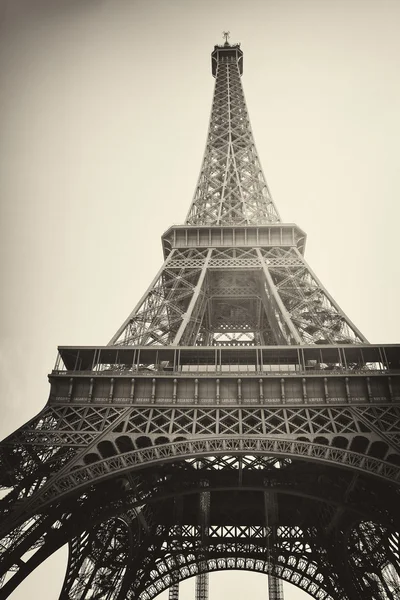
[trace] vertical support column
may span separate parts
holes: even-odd
[[[283,585],[282,580],[274,575],[270,574],[268,577],[268,600],[284,600]]]
[[[182,552],[182,531],[183,509],[183,498],[178,496],[174,498],[174,519],[176,526],[176,538],[175,542],[177,547]],[[175,577],[178,581],[176,581],[170,586],[169,591],[169,600],[179,600],[179,565],[176,561],[176,558],[174,558],[176,573]]]
[[[275,539],[277,534],[278,514],[278,505],[277,494],[272,491],[268,490],[264,492],[264,507],[267,532],[267,541],[268,571],[268,600],[284,600],[282,580],[274,574],[274,559]]]
[[[209,582],[209,573],[202,573],[196,576],[196,583],[195,600],[208,600]]]
[[[181,324],[174,338],[173,345],[179,345],[182,337],[187,326],[192,316],[195,305],[199,298],[200,293],[203,286],[204,280],[207,272],[208,266],[213,251],[210,247],[208,250],[206,258],[202,267],[202,270],[195,288],[193,294],[186,312],[183,316]]]
[[[275,306],[281,316],[281,321],[284,325],[286,329],[285,340],[287,344],[295,343],[302,344],[303,342],[296,328],[293,323],[289,314],[277,290],[262,254],[259,248],[256,248],[256,253],[261,264],[265,279],[267,285]],[[275,330],[279,332],[280,328],[279,325],[275,324]],[[274,313],[270,311],[270,317],[272,318]],[[270,320],[271,326],[273,325],[271,318]]]
[[[207,547],[208,543],[207,539],[210,517],[210,492],[205,491],[200,493],[199,498],[199,518],[201,542],[202,550],[199,556],[199,563],[201,567],[202,560],[205,556],[204,547]],[[196,576],[196,587],[195,600],[208,600],[208,594],[209,574],[203,572]],[[204,480],[203,484],[206,488],[208,486],[208,482]]]
[[[175,583],[171,585],[169,589],[169,600],[179,600],[179,583]]]
[[[130,321],[136,314],[139,310],[146,299],[156,285],[158,281],[162,276],[163,272],[169,263],[175,255],[175,250],[173,250],[168,256],[147,290],[133,310],[124,322],[111,339],[108,344],[109,346],[115,345],[118,341],[120,337],[125,333],[126,335],[126,330],[129,326]]]

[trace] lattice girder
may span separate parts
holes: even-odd
[[[238,246],[205,250],[199,247],[188,250],[176,248],[168,256],[157,277],[130,316],[109,343],[128,345],[238,345],[237,333],[247,332],[248,336],[243,339],[243,345],[252,345],[314,343],[360,343],[366,341],[317,279],[295,246],[287,247],[278,245],[274,247],[257,247],[249,248]]]
[[[157,526],[157,539],[151,539],[146,553],[148,568],[133,576],[134,583],[128,595],[131,599],[139,597],[148,600],[170,585],[172,581],[181,580],[199,573],[214,570],[234,568],[256,570],[268,573],[273,573],[301,587],[317,599],[330,597],[326,589],[330,589],[333,596],[347,598],[346,592],[339,586],[334,567],[327,562],[321,565],[321,550],[316,553],[317,561],[313,560],[313,549],[322,539],[315,526],[307,532],[298,528],[280,528],[277,543],[273,553],[274,558],[272,562],[266,561],[266,554],[268,531],[264,529],[261,537],[253,538],[253,529],[242,526],[231,526],[228,534],[224,529],[211,527],[209,537],[206,541],[206,548],[201,540],[201,526],[195,527],[184,524],[177,533],[176,528],[170,531],[171,541],[167,543],[165,527]],[[352,598],[359,597],[352,594],[352,584],[347,583],[351,587],[347,589]],[[207,562],[201,558],[206,555]]]
[[[50,555],[67,542],[78,536],[89,526],[95,528],[97,524],[115,515],[126,515],[131,509],[125,493],[125,481],[129,481],[131,486],[135,488],[135,480],[129,477],[122,482],[117,479],[112,486],[98,486],[94,489],[88,489],[84,494],[67,498],[62,501],[51,506],[43,513],[29,519],[9,535],[4,537],[1,542],[3,552],[0,558],[0,580],[4,582],[0,592],[0,598],[6,598],[25,577],[37,566]],[[120,551],[130,550],[123,543]]]
[[[185,525],[185,509],[179,524],[168,528],[170,541],[166,544],[165,526],[156,525],[156,530],[151,529],[157,521],[157,514],[162,515],[162,520],[172,512],[158,507],[149,523],[145,518],[145,532],[150,532],[150,540],[143,540],[145,550],[142,556],[143,567],[139,567],[140,561],[135,563],[130,575],[134,584],[126,598],[150,598],[175,582],[198,573],[216,569],[231,568],[243,568],[271,573],[271,568],[273,564],[273,573],[301,587],[317,598],[328,598],[325,586],[329,580],[337,595],[339,589],[337,581],[333,576],[334,570],[330,564],[324,567],[320,559],[318,568],[312,557],[312,548],[322,540],[321,535],[317,533],[316,525],[317,521],[313,510],[310,518],[312,525],[310,529],[288,526],[280,526],[272,539],[278,540],[277,553],[273,554],[275,562],[271,563],[265,562],[265,552],[268,545],[266,541],[272,532],[263,526],[234,525],[235,522],[243,520],[245,502],[235,504],[235,510],[222,507],[224,518],[233,524],[223,527],[210,524],[206,541],[203,535],[201,525]],[[192,494],[201,493],[202,485],[197,490],[188,482],[188,489],[192,489]],[[207,543],[207,549],[199,545],[201,540]],[[304,474],[300,474],[300,479],[304,482]],[[154,530],[157,537],[151,537]],[[196,505],[196,495],[192,498]],[[321,549],[317,555],[321,559]],[[342,590],[341,597],[346,597]]]
[[[86,481],[86,488],[88,483],[97,481],[99,477],[110,476],[113,472],[115,477],[115,475],[129,472],[131,461],[128,455],[124,455],[117,460],[109,459],[102,464],[94,464],[79,470],[72,471],[69,476],[67,475],[57,481],[53,485],[53,493],[51,490],[51,486],[44,489],[45,497],[49,500],[55,491],[58,496],[61,489],[62,496],[76,489],[77,482],[80,490],[82,482]],[[243,474],[248,467],[246,461],[242,464],[241,459],[227,462],[222,457],[231,449],[242,446],[241,440],[236,441],[230,448],[227,440],[221,439],[223,453],[220,459],[216,460],[218,449],[218,445],[211,441],[208,447],[212,454],[214,458],[212,462],[208,462],[202,457],[202,464],[208,468],[216,468],[218,472],[222,469],[234,470],[239,469]],[[334,450],[332,453],[332,463],[336,463],[346,457],[349,461],[349,465],[352,465],[353,460],[350,452],[350,458],[348,452]],[[294,444],[270,444],[269,449],[272,454],[276,448],[281,448],[285,456],[288,455],[288,449],[297,447]],[[143,464],[143,459],[147,457],[151,456],[151,449],[148,450],[144,449],[140,454],[139,464]],[[327,457],[326,448],[321,448],[320,452],[316,447],[317,455],[317,459],[319,451],[319,459],[326,461]],[[254,448],[251,448],[248,442],[243,447],[250,451],[256,451],[260,449],[259,444],[255,443]],[[36,495],[36,506],[34,501],[30,501],[31,510],[40,508],[37,502],[40,493]],[[307,451],[307,444],[296,444],[305,448],[306,452],[303,452],[303,457],[308,459],[309,453],[309,448]],[[374,465],[382,472],[382,463],[379,461],[368,461]],[[393,470],[390,466],[387,474],[388,478],[392,478],[394,474]],[[159,462],[164,453],[160,454],[156,448],[156,454],[155,458]],[[366,460],[359,462],[360,466],[363,464],[366,469],[370,465]],[[200,451],[207,447],[202,442],[199,447]],[[176,451],[175,449],[171,457],[176,458]],[[353,462],[353,467],[358,465]],[[389,496],[384,501],[388,502]],[[83,479],[82,475],[86,473]],[[18,518],[18,510],[16,515]]]
[[[187,224],[260,224],[279,221],[279,215],[273,202],[261,168],[255,147],[241,83],[238,59],[234,57],[229,62],[222,59],[218,62],[213,103],[205,154],[194,198],[187,217]]]
[[[368,471],[382,477],[396,480],[400,478],[399,467],[400,409],[395,406],[274,406],[166,406],[80,405],[68,403],[49,407],[40,415],[3,442],[2,453],[7,469],[3,485],[13,488],[0,504],[3,516],[10,515],[18,505],[21,518],[30,516],[25,511],[25,502],[39,506],[39,498],[48,500],[62,497],[63,493],[102,478],[111,472],[118,473],[147,463],[152,464],[178,456],[190,456],[224,452],[228,448],[244,453],[252,451],[275,455],[299,456],[332,464],[338,462],[352,469]],[[35,456],[30,479],[26,473],[26,463],[17,460],[11,467],[13,456]],[[36,450],[39,446],[43,459],[39,461]],[[59,449],[54,452],[55,439]]]
[[[132,558],[132,547],[126,524],[122,519],[113,519],[93,528],[90,533],[86,532],[71,542],[73,549],[70,553],[69,564],[67,570],[67,578],[60,596],[60,600],[68,600],[72,598],[100,598],[104,600],[113,600],[118,597],[122,597],[125,591],[124,581],[129,562]]]
[[[348,555],[350,567],[354,574],[360,591],[363,597],[370,597],[394,600],[399,599],[400,585],[400,553],[399,534],[391,534],[387,529],[372,522],[361,522],[354,527],[349,536]]]

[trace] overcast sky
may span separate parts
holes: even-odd
[[[149,284],[162,260],[160,236],[171,224],[183,222],[193,194],[204,149],[213,88],[209,57],[214,44],[222,42],[222,30],[231,30],[231,42],[241,42],[244,53],[243,82],[257,147],[272,194],[284,221],[296,223],[308,233],[306,259],[333,296],[370,342],[400,343],[398,232],[399,228],[400,52],[400,3],[396,0],[30,0],[0,0],[0,145],[2,310],[1,315],[1,409],[0,438],[8,434],[43,408],[48,396],[47,374],[54,364],[57,346],[106,344]],[[66,557],[64,549],[39,569],[11,598],[21,600],[28,596],[54,600],[61,585]],[[266,598],[266,579],[260,575],[227,574],[211,576],[211,600],[245,598]],[[286,600],[300,600],[305,594],[287,589]],[[190,590],[181,599],[194,597]]]

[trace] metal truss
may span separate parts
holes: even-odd
[[[223,51],[219,55],[215,74],[216,80],[212,110],[204,159],[195,194],[186,222],[191,225],[202,224],[260,224],[279,221],[279,215],[273,202],[264,177],[255,147],[242,86],[239,62],[242,52],[236,45],[229,54]]]
[[[65,543],[69,543],[69,562],[60,600],[150,600],[169,588],[169,600],[179,599],[179,581],[196,576],[196,600],[208,600],[208,572],[226,569],[240,569],[265,573],[269,578],[269,600],[283,600],[282,581],[291,582],[318,600],[400,600],[399,496],[400,470],[400,347],[370,345],[329,294],[304,260],[305,233],[294,224],[282,224],[263,175],[254,143],[241,83],[243,64],[241,47],[227,43],[212,52],[212,70],[216,83],[205,155],[194,198],[184,225],[171,227],[162,237],[165,261],[149,288],[106,347],[61,347],[51,378],[50,400],[43,411],[0,444],[0,486],[5,491],[0,503],[0,600],[7,597],[35,567]]]
[[[270,563],[266,562],[264,548],[265,541],[260,537],[252,538],[255,532],[245,527],[230,527],[230,538],[221,538],[222,531],[214,527],[199,553],[205,552],[209,558],[201,560],[199,556],[198,544],[201,536],[198,528],[186,526],[182,529],[181,538],[184,549],[177,553],[175,547],[175,532],[166,528],[158,528],[147,535],[147,549],[144,543],[143,551],[149,552],[153,561],[147,570],[143,563],[136,572],[127,573],[124,581],[126,598],[131,599],[150,600],[169,586],[170,596],[177,598],[178,584],[171,581],[184,579],[196,575],[196,599],[205,600],[208,596],[208,572],[223,569],[243,569],[264,572],[271,572]],[[299,551],[290,552],[282,548],[280,558],[275,570],[276,575],[268,575],[274,583],[270,596],[271,600],[283,597],[279,595],[271,595],[282,588],[277,575],[310,593],[313,597],[323,600],[332,598],[324,588],[329,584],[311,561],[306,562]],[[111,558],[99,564],[99,573],[93,574],[92,570],[85,572],[82,567],[68,598],[72,598],[82,600],[91,596],[85,590],[92,574],[92,581],[99,579],[103,581],[101,575],[106,568],[110,576],[115,578],[118,562]],[[71,559],[75,556],[77,565],[82,558],[82,549],[78,550],[75,546],[71,550]],[[107,598],[121,598],[116,590],[113,596],[103,596]],[[222,544],[227,557],[221,557]],[[246,559],[239,556],[243,552],[250,556]],[[296,532],[297,539],[305,534],[302,532]],[[88,554],[93,557],[93,550],[89,549]]]
[[[281,579],[271,574],[268,577],[268,596],[269,600],[283,600],[284,597],[282,579]]]
[[[196,597],[207,598],[207,572],[225,569],[242,569],[269,573],[269,596],[271,600],[282,597],[282,580],[289,581],[319,600],[336,599],[338,592],[344,599],[355,597],[355,589],[349,588],[345,591],[338,582],[339,574],[330,561],[329,553],[318,547],[322,535],[315,526],[309,530],[296,527],[280,527],[275,535],[271,554],[267,554],[266,550],[272,531],[267,528],[232,525],[228,527],[211,526],[206,539],[202,537],[201,526],[185,525],[179,529],[178,538],[176,528],[158,526],[147,533],[143,540],[142,558],[133,562],[139,566],[127,573],[124,593],[128,599],[150,600],[168,587],[174,592],[177,588],[176,582],[196,575]],[[374,597],[395,599],[396,595],[390,594],[396,584],[392,576],[383,575],[379,580],[380,589],[388,590],[388,594]],[[396,563],[395,555],[386,548],[380,551],[386,566],[389,561]],[[355,583],[365,595],[370,588],[369,584],[364,585],[365,573]],[[117,563],[110,561],[108,565],[110,573],[115,571]],[[340,543],[331,539],[328,543],[334,544],[334,552],[338,551]],[[87,596],[79,594],[70,597],[82,600]],[[369,529],[377,527],[371,523],[362,525]],[[353,554],[350,561],[357,560],[357,554]],[[368,594],[360,597],[372,597]]]
[[[315,407],[297,406],[175,407],[92,405],[86,403],[79,405],[54,405],[45,409],[42,414],[5,440],[0,456],[3,467],[2,485],[11,489],[0,505],[4,518],[14,513],[16,507],[26,502],[38,510],[41,505],[60,498],[65,494],[116,473],[122,473],[146,465],[154,465],[180,458],[187,460],[197,456],[223,456],[226,452],[244,455],[252,454],[290,458],[303,457],[327,464],[340,464],[357,471],[368,472],[386,480],[395,481],[400,480],[400,409],[396,406],[331,406]],[[228,464],[222,463],[224,468],[237,468],[238,460]]]
[[[395,600],[400,597],[400,555],[399,534],[390,535],[386,529],[372,522],[362,522],[353,529],[350,535],[350,547],[352,551],[350,562],[351,569],[359,574],[359,586],[367,593],[367,597],[388,598]]]
[[[246,248],[233,246],[229,248],[204,249],[200,248],[182,249],[176,248],[170,253],[156,278],[132,313],[112,339],[109,344],[138,345],[235,346],[287,344],[333,344],[366,342],[365,338],[352,323],[325,289],[307,264],[297,247],[260,247]]]
[[[316,568],[322,549],[311,562],[311,548],[324,540],[315,530],[316,524],[327,531],[326,548],[330,548],[329,528],[325,524],[325,490],[329,489],[328,506],[332,507],[330,523],[351,526],[359,510],[359,517],[384,519],[389,509],[395,519],[396,496],[390,501],[392,482],[387,483],[379,503],[372,514],[370,496],[377,502],[375,487],[364,478],[365,469],[356,478],[346,471],[338,478],[337,466],[331,466],[333,480],[329,478],[327,467],[308,469],[308,455],[303,456],[307,463],[298,463],[293,472],[289,458],[261,457],[259,453],[235,457],[231,450],[237,451],[237,441],[231,448],[225,442],[222,456],[215,453],[208,458],[202,450],[198,457],[186,460],[178,466],[176,453],[169,471],[159,472],[154,480],[153,467],[139,478],[112,466],[107,469],[113,478],[111,484],[98,482],[75,495],[76,501],[67,500],[72,497],[61,484],[62,496],[45,511],[41,509],[44,519],[25,524],[20,534],[10,541],[0,565],[19,579],[33,564],[21,562],[21,556],[37,548],[31,560],[44,558],[71,537],[71,557],[61,599],[89,599],[94,589],[101,599],[149,598],[186,577],[222,568],[242,568],[260,570],[295,583],[322,600],[330,595],[320,590],[323,580],[333,567]],[[296,515],[291,506],[275,500],[276,493],[297,493],[297,504],[303,497],[303,507]],[[395,568],[392,545],[398,553],[398,537],[392,537],[392,543],[386,545],[382,555],[385,568]],[[243,489],[243,499],[231,506],[224,499],[224,489]],[[351,511],[356,511],[349,521],[340,505],[351,490],[352,496]],[[176,511],[168,508],[168,498],[175,498],[180,495],[185,500],[177,518]],[[165,525],[169,518],[173,518],[168,530],[172,546],[166,543]],[[13,589],[13,576],[3,587],[7,593]],[[132,588],[132,569],[136,569],[134,579],[140,589]],[[198,580],[198,589],[205,589],[204,577]],[[310,505],[310,498],[317,485],[320,489]],[[250,514],[255,525],[240,525],[248,520]],[[107,513],[121,515],[104,521]],[[337,593],[339,584],[337,579],[331,584]],[[355,562],[360,551],[358,547],[353,552]],[[330,561],[329,552],[324,549],[325,560]],[[80,527],[83,533],[73,539]],[[260,489],[260,501],[254,494]],[[396,527],[394,519],[387,524]],[[35,514],[38,509],[31,505],[31,509]],[[274,489],[272,495],[264,489]],[[380,532],[388,526],[380,525]],[[107,587],[109,581],[117,583]],[[87,530],[90,521],[94,525]]]
[[[100,524],[89,533],[85,532],[71,542],[73,547],[70,554],[67,576],[60,599],[77,598],[83,598],[87,597],[105,600],[113,600],[121,596],[125,574],[130,558],[130,548],[127,524],[121,519],[113,519]]]

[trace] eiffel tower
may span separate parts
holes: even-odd
[[[270,600],[282,599],[282,580],[292,583],[317,600],[397,600],[400,596],[400,493],[400,345],[370,345],[317,278],[304,259],[306,235],[296,224],[282,222],[271,196],[255,148],[242,86],[243,54],[239,44],[230,44],[227,35],[224,44],[215,46],[210,59],[215,88],[205,154],[195,194],[184,225],[170,227],[161,238],[165,261],[141,300],[105,347],[60,347],[55,367],[50,375],[50,397],[43,411],[1,443],[1,518],[0,599],[7,598],[25,577],[63,544],[69,543],[69,560],[60,600],[150,600],[168,588],[170,600],[178,600],[180,581],[196,575],[196,600],[208,598],[208,572],[239,569],[268,574]]]

